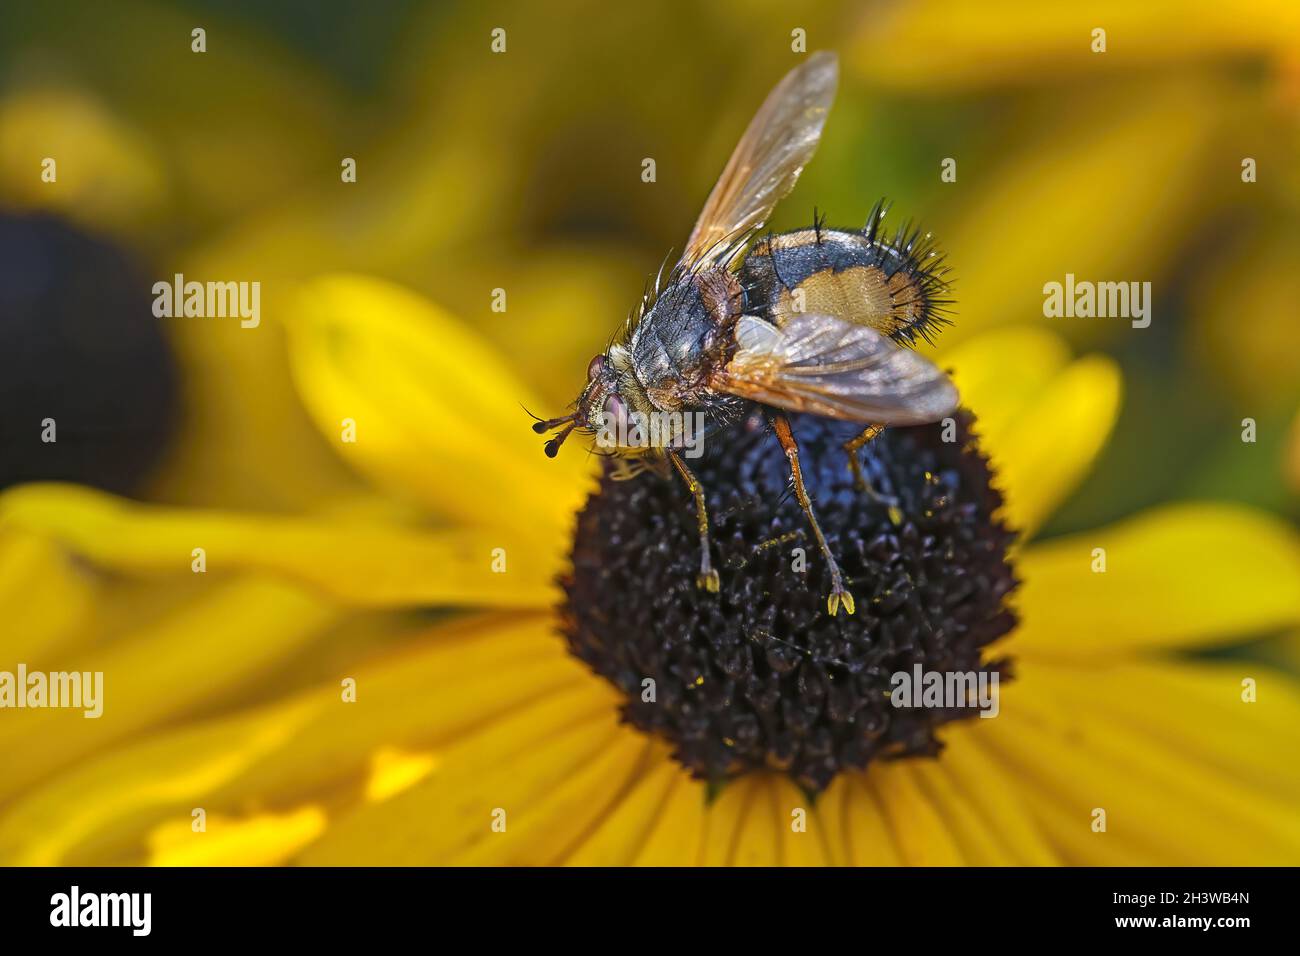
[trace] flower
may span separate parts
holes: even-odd
[[[1190,657],[1300,622],[1300,540],[1284,523],[1250,508],[1205,501],[1162,506],[1112,526],[1038,542],[1033,534],[1087,473],[1119,412],[1118,370],[1100,355],[1073,360],[1059,338],[1038,328],[1009,326],[967,340],[946,354],[1006,498],[1005,521],[1022,531],[1015,606],[1022,623],[998,648],[1014,658],[1016,679],[1001,689],[999,717],[943,725],[941,757],[881,762],[837,774],[815,801],[782,772],[745,772],[714,796],[673,760],[667,743],[617,721],[622,696],[570,656],[557,632],[555,584],[592,473],[580,454],[545,460],[518,404],[536,407],[500,355],[428,302],[386,282],[340,274],[304,286],[289,331],[296,386],[319,428],[374,490],[305,515],[216,512],[137,504],[73,485],[26,485],[0,495],[0,602],[19,661],[105,672],[105,716],[94,722],[60,710],[11,712],[0,725],[0,860],[7,863],[220,862],[388,863],[1295,864],[1300,858],[1298,739],[1300,696],[1292,679],[1255,661]],[[121,603],[145,591],[157,604],[148,622],[125,619]],[[204,548],[206,573],[191,573],[194,549]],[[474,610],[428,620],[437,607]]]

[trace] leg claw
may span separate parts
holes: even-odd
[[[828,598],[828,611],[831,616],[836,616],[841,604],[848,615],[853,615],[855,611],[855,603],[852,594],[839,584],[835,584]]]
[[[720,579],[717,571],[712,569],[702,570],[697,576],[696,581],[697,588],[713,593],[717,593],[720,589]]]

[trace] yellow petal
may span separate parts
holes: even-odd
[[[682,773],[676,776],[662,810],[657,816],[644,845],[634,859],[637,866],[693,866],[699,863],[703,850],[708,818],[706,786]]]
[[[1190,348],[1187,363],[1209,379],[1231,409],[1241,409],[1243,414],[1260,419],[1261,441],[1266,441],[1267,419],[1276,408],[1300,400],[1300,378],[1297,374],[1296,351],[1300,346],[1292,311],[1278,304],[1300,301],[1300,272],[1293,267],[1300,258],[1300,232],[1293,216],[1262,217],[1259,228],[1250,231],[1239,246],[1226,250],[1214,269],[1197,270],[1184,294],[1189,305],[1187,337]],[[1249,317],[1250,335],[1241,335],[1243,317]],[[1238,445],[1244,455],[1262,446]],[[1268,468],[1256,459],[1247,468]],[[1292,490],[1300,490],[1300,481],[1294,481]]]
[[[214,585],[209,595],[103,648],[85,652],[59,668],[102,674],[101,717],[86,719],[82,709],[46,708],[9,711],[0,723],[0,749],[9,768],[0,781],[0,794],[10,795],[51,772],[165,720],[184,716],[208,701],[237,688],[309,641],[334,619],[335,612],[295,588],[262,580],[242,580]]]
[[[1060,506],[1083,480],[1110,434],[1119,409],[1121,382],[1117,366],[1107,358],[1092,355],[1075,362],[1056,377],[1031,407],[1023,409],[1017,420],[985,445],[995,469],[995,481],[1006,496],[1005,516],[1012,527],[1020,531],[1023,539],[1030,538],[1047,518]]]
[[[951,724],[945,735],[946,746],[937,762],[925,765],[924,773],[943,776],[949,783],[943,787],[947,792],[941,799],[960,800],[969,805],[971,814],[983,831],[994,835],[997,846],[989,856],[999,856],[998,850],[1005,850],[1014,864],[1038,866],[1056,865],[1061,862],[1043,830],[1030,814],[1018,780],[981,745],[980,727],[987,719],[977,719]],[[962,831],[957,831],[964,853],[976,855],[976,842],[965,837]]]
[[[1300,622],[1300,537],[1282,521],[1241,505],[1199,503],[1166,506],[1114,525],[1037,544],[1023,552],[1018,567],[1024,582],[1015,599],[1024,622],[1014,639],[1014,653],[1028,657],[1103,659],[1144,648],[1223,644]],[[1094,570],[1104,558],[1104,573]]]
[[[439,761],[437,755],[431,752],[411,753],[388,747],[382,747],[372,757],[371,774],[365,785],[365,800],[378,802],[389,798],[409,788],[424,779],[437,768]]]
[[[911,773],[918,789],[930,805],[934,806],[951,834],[963,860],[974,866],[992,866],[1015,865],[1021,862],[1006,835],[993,828],[975,807],[968,793],[952,779],[940,762],[924,759],[906,762],[905,769]]]
[[[520,792],[519,797],[502,797],[502,806],[509,804],[511,811],[509,828],[501,833],[483,833],[485,837],[447,857],[447,863],[454,865],[554,865],[565,860],[608,815],[615,810],[625,793],[633,786],[646,762],[649,741],[635,730],[624,727],[587,761],[576,767],[555,786],[544,791]]]
[[[778,836],[778,858],[783,866],[826,866],[834,864],[837,858],[830,850],[828,842],[829,835],[819,800],[815,804],[786,775],[774,774],[769,777],[775,816],[775,825]]]
[[[5,527],[0,519],[0,600],[0,621],[4,622],[0,637],[0,658],[9,666],[22,661],[31,667],[44,666],[89,626],[100,590],[99,582],[82,568],[75,567],[61,548],[44,536]]]
[[[726,782],[722,789],[707,806],[704,839],[701,851],[700,866],[724,866],[730,864],[735,858],[747,816],[760,788],[759,778],[753,774]],[[771,865],[776,863],[774,846],[769,846],[766,851]]]
[[[903,862],[915,866],[950,866],[969,862],[963,854],[953,833],[952,823],[945,818],[940,809],[921,789],[907,761],[874,764],[862,778],[878,802]]]
[[[755,775],[750,800],[737,832],[729,863],[735,866],[769,867],[781,865],[782,827],[789,826],[789,819],[782,820],[771,778],[768,774]]]
[[[897,866],[903,863],[895,836],[891,831],[877,798],[860,773],[845,773],[836,778],[818,800],[826,827],[828,851],[837,864],[855,866]]]
[[[1291,680],[1251,664],[1175,664],[1086,668],[1028,663],[1006,694],[1001,715],[979,728],[981,738],[1018,779],[1028,807],[1066,862],[1073,865],[1141,864],[1152,865],[1295,865],[1300,859],[1300,820],[1293,811],[1300,799],[1296,772],[1275,765],[1292,761],[1298,739],[1294,728],[1300,694]],[[1245,668],[1261,677],[1270,694],[1253,704],[1241,700],[1239,679]],[[1251,736],[1260,727],[1268,728],[1262,740]],[[1105,831],[1093,829],[1103,811]],[[1236,740],[1237,752],[1224,743]]]
[[[1222,163],[1216,148],[1225,114],[1242,107],[1223,87],[1194,75],[1170,79],[1153,78],[1137,88],[1105,83],[1071,93],[1069,109],[1026,111],[1034,119],[1002,129],[995,158],[987,164],[973,157],[961,167],[967,186],[926,220],[960,274],[954,282],[957,321],[942,334],[945,344],[957,343],[992,326],[1009,321],[1041,323],[1081,344],[1095,345],[1153,332],[1134,328],[1126,318],[1050,318],[1044,315],[1047,282],[1066,283],[1067,273],[1084,282],[1135,280],[1165,275],[1177,253],[1167,237],[1196,224],[1211,209],[1213,172]],[[1119,231],[1099,226],[1098,209],[1124,209],[1127,228]],[[1154,285],[1154,323],[1173,320],[1161,314],[1162,288]],[[1095,135],[1078,137],[1079,129],[1096,130]],[[1153,183],[1153,169],[1162,171],[1158,186]],[[1081,49],[1087,45],[1086,30],[1079,38]]]
[[[1166,62],[1191,62],[1215,56],[1235,59],[1252,54],[1261,58],[1279,56],[1294,48],[1300,22],[1294,3],[1272,2],[1257,6],[1250,18],[1212,0],[1187,0],[1134,4],[1118,0],[1102,0],[1084,5],[1060,4],[1027,5],[1017,0],[997,0],[974,7],[956,0],[923,0],[863,16],[853,62],[875,80],[932,88],[971,84],[1044,83],[1043,79],[1093,73],[1104,65],[1108,75],[1117,68],[1141,75]],[[1092,30],[1104,26],[1110,43],[1104,55],[1092,52]]]
[[[568,655],[547,616],[494,615],[461,620],[428,629],[412,648],[356,670],[356,702],[344,703],[337,680],[261,708],[158,733],[84,760],[24,793],[0,813],[0,862],[50,865],[74,859],[93,865],[118,864],[143,858],[145,837],[154,827],[189,816],[193,807],[240,819],[267,807],[291,808],[319,801],[321,793],[335,793],[344,807],[389,806],[418,788],[373,790],[376,762],[397,753],[432,758],[435,773],[445,765],[448,748],[542,699],[600,692],[602,686]],[[7,745],[1,752],[8,765],[20,760]]]
[[[987,331],[942,352],[938,360],[942,368],[951,369],[963,404],[977,415],[977,431],[984,443],[993,448],[1050,386],[1053,380],[1070,362],[1070,349],[1063,338],[1041,326],[1014,325]]]
[[[1300,411],[1291,423],[1283,467],[1286,480],[1293,494],[1300,496]]]
[[[159,825],[149,835],[149,864],[156,866],[272,866],[284,863],[323,831],[327,821],[325,811],[317,805],[306,805],[288,812],[255,814],[247,818],[233,818],[217,815],[206,817],[204,829],[196,832],[190,819],[171,821]]]
[[[332,824],[322,838],[302,855],[302,862],[314,865],[440,865],[462,858],[472,862],[551,863],[564,851],[529,814],[550,818],[553,795],[565,809],[582,809],[575,790],[591,795],[593,783],[601,772],[627,772],[639,756],[644,740],[630,741],[629,731],[615,723],[611,699],[594,680],[569,691],[523,701],[510,715],[476,733],[465,734],[440,755],[440,766],[428,779],[383,803],[360,806]],[[567,831],[559,836],[576,839],[579,834]]]
[[[170,189],[163,166],[144,136],[93,94],[67,85],[43,85],[16,89],[0,101],[0,205],[55,212],[98,231],[132,234],[157,226],[160,208]],[[45,171],[53,172],[54,181],[46,181]],[[50,160],[54,162],[52,169],[42,165]]]
[[[317,279],[302,288],[291,321],[291,354],[296,382],[304,401],[325,437],[362,472],[415,500],[470,524],[511,524],[536,532],[544,540],[565,529],[586,490],[587,463],[581,449],[570,448],[555,461],[547,461],[521,404],[540,409],[493,350],[467,328],[415,294],[392,284],[359,276],[337,275]],[[342,442],[340,427],[345,418],[356,423],[356,441]]]
[[[665,813],[671,791],[685,775],[681,767],[669,758],[665,747],[655,741],[647,770],[634,780],[615,808],[608,814],[565,860],[567,866],[622,866],[631,864],[642,850],[661,815]]]
[[[208,575],[220,576],[235,572],[266,572],[319,591],[324,596],[363,606],[438,605],[479,605],[505,607],[540,607],[554,604],[555,559],[532,539],[508,529],[417,532],[367,521],[296,518],[179,509],[139,504],[76,485],[36,484],[14,488],[0,496],[0,527],[24,528],[50,536],[81,555],[113,569],[152,574],[190,574],[195,550],[201,547]]]

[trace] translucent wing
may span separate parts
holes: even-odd
[[[823,51],[811,54],[805,63],[788,73],[767,97],[742,137],[712,191],[689,238],[682,260],[684,264],[729,262],[748,233],[764,224],[776,204],[793,188],[803,168],[815,151],[838,84],[838,64],[835,54]]]
[[[714,388],[770,405],[842,420],[891,425],[915,425],[937,421],[952,413],[959,401],[955,386],[939,368],[915,352],[898,346],[869,328],[825,314],[796,314],[780,329],[754,316],[742,316],[737,325],[737,352],[711,383]]]

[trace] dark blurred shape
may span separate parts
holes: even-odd
[[[0,488],[31,480],[68,480],[122,493],[133,491],[160,458],[177,418],[178,374],[159,319],[152,315],[151,281],[125,250],[81,232],[59,218],[47,215],[16,216],[0,213]],[[46,419],[54,419],[56,441],[44,441]]]

